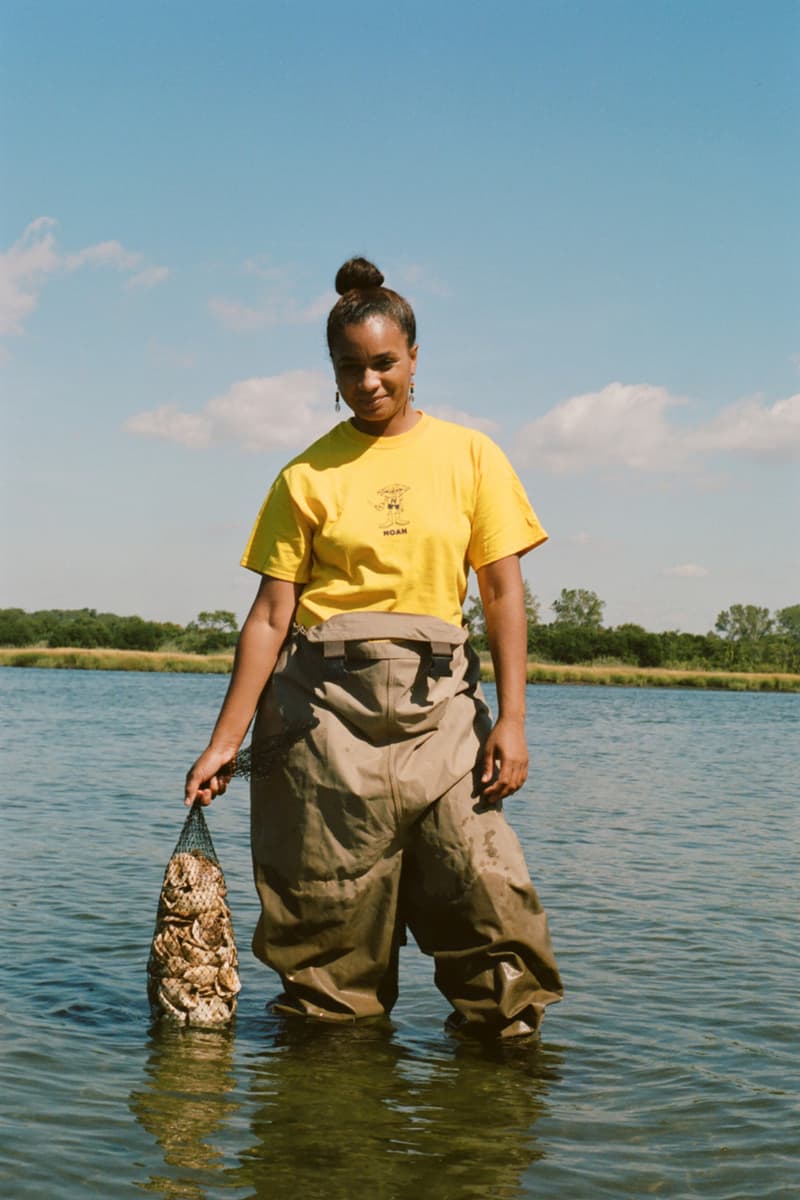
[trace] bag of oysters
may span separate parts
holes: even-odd
[[[238,959],[230,913],[226,900],[227,889],[200,803],[196,802],[188,814],[164,875],[148,967],[148,995],[154,1020],[165,1016],[181,1025],[208,1028],[224,1025],[234,1017],[240,985],[238,973]]]

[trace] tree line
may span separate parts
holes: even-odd
[[[27,612],[18,608],[0,609],[0,645],[18,647],[41,645],[52,647],[105,648],[111,649],[200,653],[205,654],[228,650],[235,645],[239,633],[235,613],[223,610],[201,612],[185,626],[176,623],[150,621],[137,616],[121,616],[85,608],[77,610],[56,609]]]
[[[734,604],[719,613],[713,630],[701,635],[674,630],[655,633],[631,622],[614,627],[603,626],[604,601],[587,588],[563,589],[551,606],[555,618],[547,624],[541,620],[541,603],[524,583],[529,655],[538,661],[573,665],[612,661],[634,666],[716,670],[800,672],[800,603],[770,613],[767,608],[749,604]],[[480,649],[488,648],[484,615],[480,601],[471,596],[464,611],[473,644]]]
[[[604,601],[587,588],[564,589],[550,607],[555,617],[548,623],[541,619],[542,605],[525,583],[525,600],[529,655],[542,663],[581,664],[613,661],[640,667],[680,667],[689,669],[800,672],[800,603],[771,613],[764,607],[735,603],[718,614],[714,629],[705,634],[690,634],[677,630],[655,633],[631,622],[610,628],[603,625]],[[137,616],[121,616],[86,608],[77,610],[52,609],[27,612],[18,608],[0,609],[0,645],[15,647],[33,646],[98,648],[210,654],[231,649],[236,643],[239,628],[234,613],[224,610],[203,611],[185,626],[176,623],[149,621]],[[469,597],[464,614],[473,645],[480,650],[488,648],[484,615],[479,599]]]

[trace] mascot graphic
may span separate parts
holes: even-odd
[[[403,498],[410,488],[405,485],[396,484],[382,488],[378,492],[381,501],[373,505],[378,511],[385,514],[385,520],[381,523],[380,528],[386,530],[395,527],[405,528],[410,522],[403,515]]]

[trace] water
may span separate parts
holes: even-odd
[[[446,1200],[609,1197],[789,1198],[800,1194],[797,1021],[798,787],[800,699],[794,695],[530,688],[531,780],[507,806],[547,909],[568,996],[548,1013],[540,1047],[495,1050],[456,1043],[441,1028],[448,1007],[432,985],[430,963],[412,946],[404,950],[401,999],[390,1023],[347,1030],[283,1025],[264,1011],[278,981],[247,950],[256,912],[249,872],[246,787],[236,781],[208,819],[227,876],[242,960],[243,991],[235,1029],[224,1034],[150,1029],[144,974],[161,875],[185,814],[179,802],[183,773],[205,738],[226,682],[224,678],[2,669],[0,699],[4,715],[1,1041],[3,1068],[0,1192],[11,1200],[158,1197],[186,1200],[378,1197]]]

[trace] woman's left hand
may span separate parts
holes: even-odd
[[[490,804],[497,804],[518,790],[527,779],[528,767],[528,753],[523,720],[500,717],[489,734],[483,751],[482,798]]]

